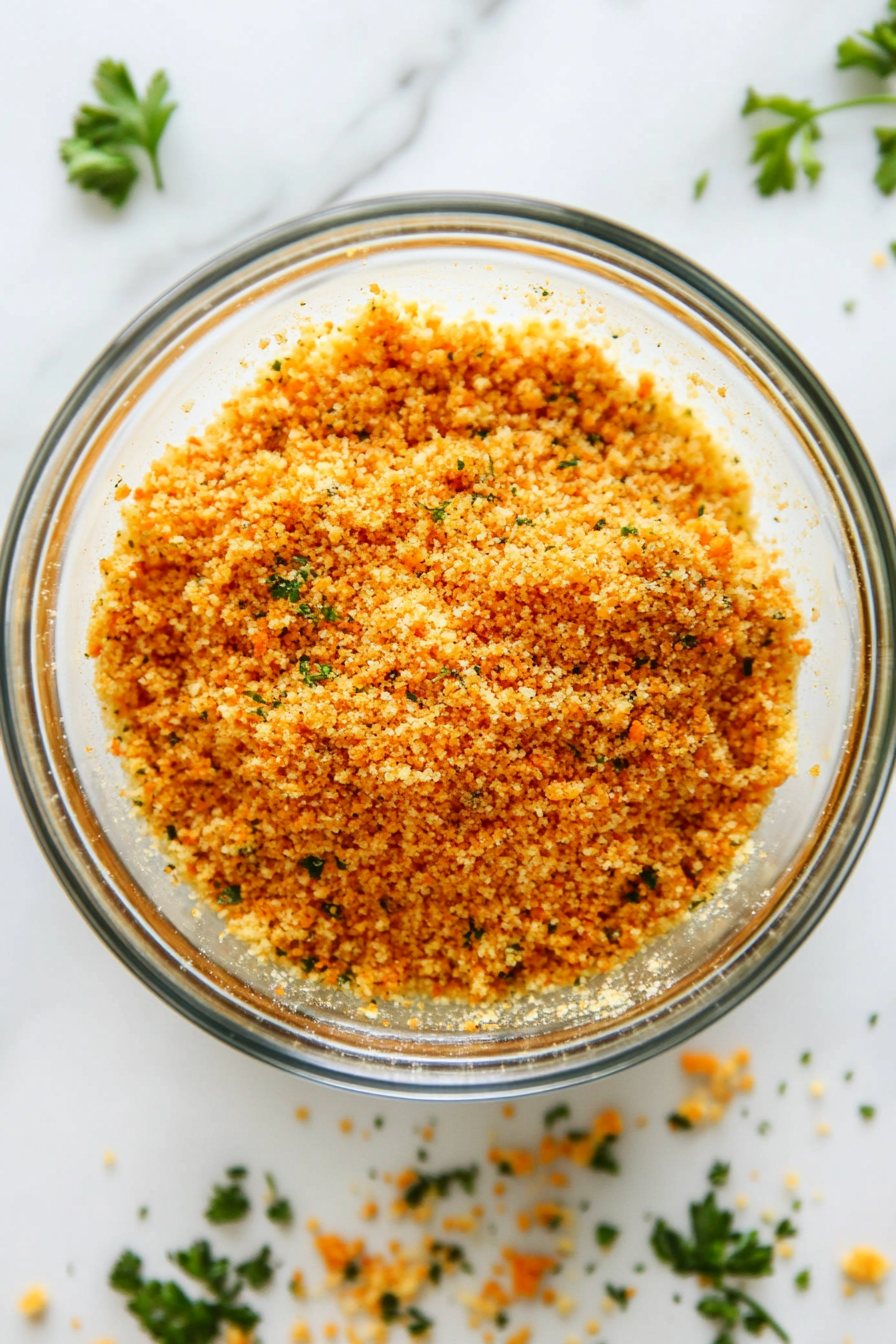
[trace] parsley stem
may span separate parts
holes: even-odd
[[[736,1299],[749,1308],[771,1328],[785,1344],[789,1344],[789,1336],[766,1311],[761,1305],[741,1290],[725,1285],[722,1290],[729,1299]]]
[[[833,104],[814,110],[807,116],[806,120],[813,120],[828,113],[855,107],[871,105],[896,105],[896,96],[880,94],[881,95],[870,95]]]
[[[147,152],[151,164],[154,182],[157,190],[163,191],[163,182],[156,150],[147,148]]]

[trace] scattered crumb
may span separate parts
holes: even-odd
[[[841,1261],[841,1268],[844,1274],[851,1283],[860,1286],[869,1286],[876,1287],[882,1283],[888,1274],[891,1267],[889,1259],[873,1247],[866,1245],[856,1245]]]
[[[19,1312],[28,1319],[36,1321],[41,1319],[46,1312],[49,1305],[49,1296],[43,1285],[35,1284],[28,1287],[18,1300],[17,1305]]]
[[[740,1210],[745,1210],[749,1205],[749,1198],[743,1194],[738,1194],[735,1199],[735,1206]]]
[[[831,1132],[831,1126],[829,1122],[825,1121],[819,1121],[815,1127],[815,1132],[820,1136],[828,1136]]]
[[[502,1114],[505,1118],[509,1119],[514,1117],[516,1113],[516,1109],[513,1104],[507,1103],[502,1106]]]
[[[783,1184],[787,1190],[794,1190],[799,1186],[800,1178],[798,1174],[794,1171],[788,1171],[785,1175]]]
[[[881,251],[875,251],[871,257],[871,264],[876,268],[883,268],[886,264],[886,255]]]
[[[686,1074],[701,1077],[704,1081],[677,1108],[667,1119],[672,1129],[689,1129],[719,1122],[737,1093],[751,1091],[755,1083],[748,1069],[750,1052],[741,1048],[725,1061],[710,1052],[686,1051],[681,1055],[681,1067]]]
[[[102,1156],[103,1162],[106,1167],[111,1168],[115,1167],[117,1163],[117,1156],[111,1149],[105,1149]]]
[[[353,1131],[354,1123],[352,1119],[348,1117],[343,1117],[339,1123],[339,1129],[344,1134],[349,1134]]]
[[[792,1242],[788,1240],[781,1240],[775,1243],[776,1253],[783,1259],[789,1259],[793,1257],[794,1249]]]
[[[637,1128],[643,1128],[647,1126],[649,1122],[648,1117],[644,1115],[637,1115],[634,1120],[634,1123]]]
[[[820,1080],[813,1080],[809,1086],[809,1094],[814,1098],[819,1098],[823,1096],[825,1092],[825,1084]]]
[[[308,1121],[310,1114],[309,1107],[302,1105],[295,1109],[295,1117],[300,1121]]]
[[[290,1337],[292,1344],[311,1344],[312,1337],[308,1324],[303,1320],[297,1320],[292,1327]]]

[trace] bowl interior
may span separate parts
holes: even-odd
[[[733,314],[635,249],[549,224],[487,215],[410,213],[352,224],[344,221],[271,243],[205,277],[125,335],[59,431],[19,539],[20,570],[30,565],[29,587],[17,600],[28,638],[21,651],[34,720],[32,780],[65,855],[68,887],[109,942],[166,997],[221,1036],[287,1067],[367,1089],[445,1094],[529,1090],[611,1070],[687,1031],[745,991],[822,897],[833,826],[842,810],[867,723],[873,615],[855,511],[828,432],[798,386]],[[598,342],[625,373],[649,372],[704,423],[753,478],[756,528],[790,573],[813,645],[798,686],[799,772],[777,791],[746,857],[720,894],[618,969],[568,989],[510,999],[490,1011],[474,1032],[464,1004],[389,1001],[370,1017],[352,994],[307,983],[253,956],[187,886],[171,882],[162,856],[122,795],[125,775],[109,752],[86,650],[86,630],[98,584],[98,560],[110,551],[120,514],[113,492],[121,480],[135,487],[163,447],[201,429],[237,384],[250,380],[307,317],[336,324],[367,299],[372,284],[460,318],[470,312],[502,323],[555,318]]]

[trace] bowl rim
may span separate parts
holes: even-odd
[[[28,466],[13,505],[0,550],[0,731],[13,780],[32,832],[64,889],[93,929],[124,964],[171,1007],[227,1044],[299,1075],[363,1093],[433,1099],[477,1099],[544,1092],[615,1072],[670,1048],[721,1017],[779,969],[829,909],[861,853],[885,795],[896,752],[896,689],[893,672],[896,619],[896,535],[882,488],[846,416],[818,376],[780,332],[730,288],[683,255],[620,223],[576,208],[521,197],[459,193],[424,193],[380,197],[329,208],[276,226],[233,247],[186,276],[149,305],[110,342],[61,404]],[[597,1064],[576,1051],[562,1055],[555,1072],[476,1081],[475,1070],[461,1066],[450,1080],[422,1064],[392,1080],[346,1073],[254,1033],[250,1024],[237,1023],[180,981],[176,956],[167,967],[154,965],[86,891],[64,845],[48,821],[29,764],[14,687],[23,670],[14,665],[17,580],[21,566],[18,542],[48,464],[91,396],[159,326],[204,293],[266,256],[332,230],[425,218],[518,220],[523,225],[542,224],[622,250],[672,277],[739,326],[797,389],[834,442],[848,473],[847,483],[862,506],[862,518],[850,511],[871,576],[864,595],[871,609],[870,633],[877,643],[868,693],[867,751],[855,766],[861,778],[857,823],[841,845],[831,875],[810,903],[743,977],[721,978],[712,996],[694,993],[690,1008],[652,1034],[627,1042],[624,1029],[614,1058]]]

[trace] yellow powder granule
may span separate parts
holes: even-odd
[[[44,1286],[35,1284],[28,1287],[17,1301],[17,1307],[20,1313],[31,1320],[40,1320],[45,1314],[49,1304],[49,1296]]]
[[[891,1264],[887,1257],[873,1247],[865,1245],[857,1245],[841,1260],[841,1268],[845,1276],[854,1284],[862,1286],[879,1286],[890,1272]]]
[[[406,992],[483,1001],[608,970],[713,894],[794,763],[794,696],[799,662],[810,650],[787,578],[751,536],[748,480],[691,416],[658,393],[650,376],[626,383],[596,346],[557,323],[505,328],[470,319],[459,324],[379,296],[339,330],[311,327],[248,388],[235,394],[201,435],[168,447],[121,504],[121,527],[102,574],[87,646],[129,795],[174,867],[260,955],[368,998]]]

